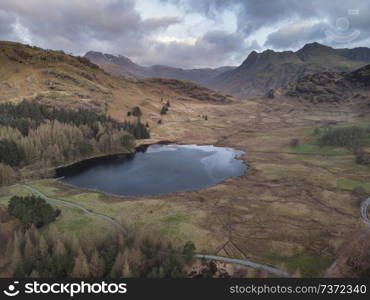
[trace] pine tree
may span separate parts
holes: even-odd
[[[85,254],[81,248],[79,248],[77,257],[75,259],[75,264],[73,270],[71,274],[71,277],[76,278],[86,278],[90,276],[90,271],[87,259]]]
[[[73,254],[73,255],[77,255],[80,248],[80,245],[78,240],[76,236],[77,235],[72,234],[72,235],[68,237],[68,242],[71,250]]]
[[[112,267],[110,276],[113,278],[115,278],[121,275],[122,273],[122,272],[126,258],[125,257],[125,253],[119,252],[116,257],[115,260],[113,267]]]
[[[55,224],[50,224],[47,232],[47,239],[49,243],[50,246],[55,245],[59,239],[59,234],[60,234]]]
[[[34,269],[31,273],[29,277],[32,278],[40,278],[40,274]]]
[[[34,244],[36,245],[39,240],[40,236],[40,235],[35,225],[33,224],[32,224],[29,230],[30,236]]]
[[[59,239],[58,239],[54,245],[53,254],[57,256],[65,256],[67,253],[67,251],[65,247],[63,242]]]
[[[9,238],[7,242],[7,244],[5,250],[5,257],[6,259],[10,259],[11,258],[13,254],[14,248],[13,238]]]
[[[117,233],[117,245],[118,249],[122,249],[124,247],[125,243],[123,235],[121,233]]]
[[[15,182],[16,178],[16,174],[14,170],[9,166],[2,163],[0,163],[0,186],[5,185],[9,185]]]
[[[31,238],[31,235],[29,229],[25,234],[25,240],[24,255],[25,259],[31,259],[35,257],[36,255],[36,249],[34,244]]]
[[[15,270],[18,265],[22,260],[23,256],[22,255],[21,249],[22,239],[22,234],[20,234],[20,232],[15,231],[17,232],[14,232],[13,241],[13,246],[12,257],[11,261],[13,270]]]
[[[123,265],[121,277],[125,278],[129,278],[133,277],[133,274],[132,274],[130,265],[127,256],[124,261],[124,264]]]
[[[103,276],[104,275],[105,267],[104,262],[99,253],[95,248],[94,250],[90,260],[90,265],[91,275],[94,277],[99,278]]]
[[[48,245],[43,235],[40,235],[40,237],[38,241],[38,250],[40,255],[45,257],[48,253]]]

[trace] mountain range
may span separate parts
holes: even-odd
[[[115,75],[120,75],[134,79],[139,79],[155,77],[164,78],[169,78],[181,80],[188,80],[207,86],[210,80],[223,73],[234,69],[235,67],[226,66],[214,69],[209,68],[191,69],[185,69],[177,68],[161,65],[155,65],[148,67],[141,66],[135,63],[127,57],[120,55],[117,56],[109,54],[105,54],[98,52],[90,51],[85,54],[85,57],[105,70]]]
[[[167,99],[186,101],[211,101],[215,103],[229,103],[235,101],[232,97],[216,91],[220,90],[244,98],[260,95],[269,97],[284,96],[309,100],[314,103],[337,103],[347,99],[361,100],[368,97],[370,67],[365,64],[370,61],[370,48],[335,49],[315,43],[307,45],[298,51],[275,52],[270,50],[260,53],[252,52],[240,67],[233,69],[229,67],[216,69],[201,69],[185,70],[162,66],[142,67],[125,58],[91,52],[83,58],[67,55],[60,51],[53,51],[11,42],[0,42],[0,85],[2,90],[0,101],[18,102],[25,99],[36,100],[55,106],[83,106],[98,111],[105,111],[120,120],[135,105],[142,105],[143,113],[149,116],[155,111],[159,112],[163,103]],[[193,82],[202,83],[212,89]]]
[[[350,49],[336,49],[317,43],[309,43],[296,52],[290,51],[277,52],[272,50],[266,50],[261,53],[251,52],[243,63],[237,67],[222,67],[214,69],[193,69],[189,70],[158,65],[146,67],[136,64],[126,57],[100,53],[101,52],[88,52],[85,57],[110,73],[137,79],[152,77],[159,77],[193,81],[205,86],[242,99],[263,95],[270,90],[285,86],[306,75],[321,72],[333,72],[352,71],[370,63],[370,48],[362,47]]]

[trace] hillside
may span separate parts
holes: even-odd
[[[354,100],[358,103],[369,103],[370,87],[370,65],[365,66],[352,72],[325,72],[307,75],[290,84],[285,88],[284,88],[282,93],[288,96],[307,100],[314,104],[321,103],[340,103],[347,102]]]
[[[105,54],[98,52],[91,51],[86,53],[84,57],[88,59],[92,62],[98,65],[106,71],[115,75],[121,75],[130,78],[135,79],[152,78],[150,77],[168,78],[180,80],[187,80],[195,82],[199,84],[206,85],[215,77],[226,71],[234,70],[234,67],[222,67],[214,69],[209,68],[193,69],[185,69],[177,68],[161,65],[155,65],[148,67],[141,66],[133,62],[128,58],[122,55],[117,56],[109,54]]]
[[[149,80],[135,81],[121,77],[112,76],[85,58],[68,55],[62,52],[46,50],[17,43],[9,42],[0,42],[0,85],[1,89],[0,102],[20,102],[24,100],[34,100],[55,106],[82,107],[91,109],[97,112],[105,112],[119,120],[123,120],[134,106],[140,106],[143,112],[143,119],[158,115],[164,101],[172,100],[174,113],[183,114],[181,102],[177,105],[176,100],[187,100],[195,103],[200,101],[223,102],[232,101],[232,98],[224,96],[218,93],[191,83],[173,82],[154,82]],[[193,91],[191,95],[188,91],[190,85]]]
[[[209,86],[216,89],[243,99],[261,95],[272,89],[284,86],[291,82],[293,82],[305,75],[320,72],[339,71],[351,71],[370,63],[370,48],[335,49],[316,43],[306,45],[301,49],[296,52],[289,51],[277,52],[271,50],[267,50],[261,53],[253,51],[243,63],[242,65],[235,69],[223,73],[213,79]]]

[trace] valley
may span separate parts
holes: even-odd
[[[228,179],[218,185],[196,191],[157,196],[130,197],[120,198],[68,187],[52,179],[29,181],[29,184],[51,197],[73,201],[92,211],[113,217],[129,227],[152,232],[179,244],[192,239],[199,252],[244,259],[275,266],[292,273],[298,272],[304,276],[321,276],[334,260],[341,249],[358,232],[367,228],[360,217],[360,200],[351,193],[354,187],[361,186],[369,193],[370,170],[368,166],[356,165],[354,155],[345,148],[320,149],[312,145],[312,131],[323,126],[322,119],[336,121],[338,126],[363,125],[369,122],[369,113],[342,107],[343,112],[339,113],[329,107],[320,107],[304,104],[297,105],[289,101],[275,105],[271,99],[261,102],[250,102],[226,105],[218,105],[207,103],[173,103],[173,111],[164,123],[151,129],[151,139],[142,141],[149,144],[164,140],[182,144],[200,144],[232,147],[246,152],[242,157],[250,168],[243,176]],[[63,215],[57,222],[57,227],[75,231],[81,234],[98,235],[109,229],[110,224],[77,213],[62,207]],[[2,188],[0,202],[3,207],[12,194],[28,194],[21,186]],[[293,137],[300,140],[300,148],[290,148],[290,142]],[[207,111],[208,121],[198,116]],[[184,119],[184,111],[189,112]],[[314,116],[310,110],[315,110]]]
[[[365,163],[370,144],[369,140],[370,108],[368,99],[368,67],[355,75],[365,79],[364,84],[351,86],[351,92],[338,101],[310,101],[317,99],[289,93],[295,87],[315,84],[315,78],[310,77],[297,81],[297,85],[277,90],[272,97],[259,97],[242,101],[190,82],[171,79],[147,79],[137,81],[111,75],[87,61],[60,53],[6,43],[1,57],[6,67],[1,69],[3,93],[0,101],[18,103],[24,100],[32,101],[61,109],[85,108],[107,116],[119,123],[126,121],[148,123],[150,138],[135,139],[135,146],[155,144],[165,140],[175,144],[209,145],[234,148],[246,152],[240,157],[249,168],[242,176],[229,178],[216,185],[193,191],[172,193],[164,195],[119,197],[68,186],[49,176],[28,176],[33,164],[17,166],[17,179],[51,199],[58,199],[76,204],[95,214],[111,218],[133,233],[146,234],[180,246],[191,240],[195,244],[197,253],[247,260],[274,267],[298,277],[322,277],[334,261],[345,252],[345,247],[357,237],[367,233],[370,229],[360,216],[360,204],[370,193],[370,167],[368,163],[359,164],[357,152],[346,146],[320,145],[320,139],[331,130],[356,126],[364,134],[362,148]],[[78,209],[53,203],[62,211],[55,221],[56,228],[62,233],[85,237],[88,243],[112,231],[112,223],[82,212]],[[0,188],[0,207],[5,210],[11,196],[27,196],[33,191],[21,185],[10,185]],[[328,88],[335,88],[341,81],[324,81],[318,90],[331,99],[332,94]],[[244,277],[266,277],[270,275],[248,267]],[[3,227],[2,234],[7,237],[15,224]],[[0,276],[9,275],[7,265],[0,265]],[[113,149],[104,149],[98,155],[110,155]],[[133,116],[135,106],[140,108],[140,117]],[[76,158],[64,160],[63,165],[80,160]],[[342,275],[352,271],[346,266]],[[86,94],[77,98],[77,92]],[[52,167],[62,166],[56,163]]]

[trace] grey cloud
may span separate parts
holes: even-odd
[[[275,35],[270,36],[270,41],[266,44],[282,46],[295,43],[288,41],[292,37],[284,34],[284,30],[279,28],[289,21],[296,21],[317,20],[318,23],[322,23],[321,27],[333,27],[332,30],[338,30],[335,27],[336,21],[340,18],[347,18],[351,26],[347,30],[358,30],[362,33],[359,39],[366,40],[370,29],[370,2],[361,0],[337,0],[333,1],[313,0],[308,1],[288,0],[234,0],[230,1],[208,0],[199,1],[197,0],[161,0],[167,2],[179,3],[189,11],[195,12],[216,18],[220,11],[233,9],[237,15],[238,31],[247,38],[261,28],[271,28],[278,27]],[[312,38],[324,38],[318,31],[314,32],[318,27],[310,29],[306,28],[304,35],[308,38],[307,43]],[[277,42],[278,35],[283,38],[286,37],[286,41]],[[328,43],[336,44],[336,41],[327,40]],[[350,14],[358,10],[358,15]],[[298,37],[300,41],[304,42],[303,37]],[[311,31],[311,34],[306,30]]]
[[[143,22],[143,28],[147,29],[145,30],[147,31],[151,31],[163,28],[166,28],[172,25],[181,23],[181,20],[177,17],[172,17],[168,16],[170,17],[154,18],[152,18],[148,19]]]
[[[233,11],[237,19],[237,30],[232,33],[211,30],[198,39],[194,44],[179,42],[164,43],[154,40],[155,34],[175,24],[180,24],[182,20],[173,16],[144,19],[136,8],[134,0],[29,0],[0,0],[0,39],[22,41],[24,37],[15,28],[24,28],[32,43],[45,48],[61,49],[78,55],[90,50],[102,51],[108,53],[125,55],[142,64],[165,64],[184,67],[207,66],[219,66],[223,64],[239,64],[251,50],[262,50],[266,47],[277,49],[297,48],[308,42],[317,41],[336,46],[351,46],[352,40],[346,44],[338,40],[329,39],[325,33],[325,29],[336,34],[349,35],[356,30],[359,34],[354,41],[359,45],[369,46],[370,26],[370,1],[358,0],[339,0],[333,1],[313,0],[309,1],[285,0],[156,0],[162,2],[172,2],[182,9],[185,19],[188,13],[197,13],[217,21],[223,10]],[[263,28],[270,32],[262,49],[257,43],[253,35]],[[349,27],[344,32],[335,27],[337,19],[344,16],[349,22]],[[359,14],[349,14],[349,10],[358,10]],[[292,23],[297,25],[292,27]]]
[[[181,67],[185,68],[190,66],[197,67],[220,66],[224,64],[238,64],[241,58],[240,53],[244,57],[248,52],[248,45],[246,45],[243,38],[237,33],[232,34],[222,31],[211,31],[198,38],[194,45],[186,43],[180,42],[163,43],[157,42],[153,43],[146,52],[146,56],[142,63],[147,65],[156,64],[164,64],[176,67]],[[256,43],[253,43],[252,47],[256,47]]]
[[[11,24],[15,24],[16,20],[14,16],[10,15],[7,14],[1,11],[0,12],[0,39],[5,40],[11,39],[14,35],[15,27]]]
[[[134,1],[130,0],[109,0],[105,1],[83,0],[76,1],[56,0],[52,1],[42,0],[25,1],[19,0],[2,0],[0,4],[0,13],[16,17],[20,25],[27,29],[33,42],[43,47],[62,49],[76,53],[87,51],[86,46],[89,45],[104,46],[109,48],[104,50],[109,51],[130,44],[131,47],[140,46],[143,39],[157,30],[161,29],[180,22],[177,18],[171,17],[159,18],[155,18],[143,20],[138,12],[135,8]]]
[[[292,49],[296,49],[301,47],[305,44],[310,42],[319,41],[323,41],[327,39],[325,32],[330,29],[328,24],[320,22],[321,23],[309,24],[299,24],[290,25],[283,27],[272,33],[267,36],[267,39],[264,45],[272,48],[281,50]]]
[[[171,16],[156,18],[143,19],[135,7],[133,0],[108,0],[104,1],[90,0],[69,1],[63,0],[56,0],[52,1],[42,0],[25,1],[21,0],[2,0],[0,4],[0,13],[14,18],[5,23],[14,25],[16,21],[26,29],[33,44],[46,48],[60,49],[77,54],[82,54],[86,51],[93,50],[109,53],[125,55],[142,64],[164,64],[183,67],[214,66],[225,64],[238,64],[249,52],[242,36],[237,33],[228,33],[221,31],[209,31],[197,40],[194,45],[183,42],[163,43],[152,38],[155,33],[172,25],[181,23],[181,19]],[[13,40],[20,38],[13,33]],[[6,36],[0,32],[0,38]]]

